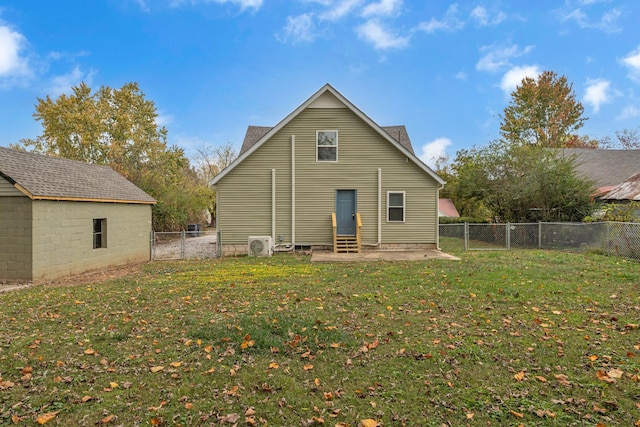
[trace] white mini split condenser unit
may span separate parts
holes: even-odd
[[[273,253],[273,241],[271,236],[249,236],[248,241],[249,256],[271,256]]]

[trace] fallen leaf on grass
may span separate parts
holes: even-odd
[[[56,411],[54,412],[46,413],[38,417],[37,416],[36,422],[41,425],[45,424],[54,419],[60,411]]]
[[[377,427],[379,426],[378,422],[372,419],[364,419],[360,421],[360,427]]]
[[[312,370],[314,367],[314,365],[310,364],[305,364],[304,366],[304,370],[309,371],[307,370]]]
[[[164,366],[153,366],[155,367],[151,367],[150,369],[152,373],[156,373],[160,371],[164,370]]]
[[[100,420],[100,424],[106,424],[110,422],[114,417],[114,415],[108,415],[108,416]]]
[[[517,418],[523,418],[524,416],[524,414],[519,412],[517,412],[513,410],[511,410],[510,413]]]
[[[596,377],[600,380],[608,383],[612,383],[616,382],[616,380],[608,375],[605,371],[601,370],[598,370],[596,373]]]
[[[232,414],[228,414],[224,416],[220,417],[220,422],[223,423],[235,424],[240,418],[239,414],[233,413]]]
[[[563,385],[567,387],[569,387],[571,384],[566,375],[562,374],[555,374],[554,377]]]
[[[609,371],[608,370],[607,374],[609,377],[618,379],[622,377],[624,373],[624,372],[618,369],[613,369]]]
[[[525,375],[524,371],[520,371],[520,372],[514,375],[514,378],[519,382],[523,380],[525,376]]]

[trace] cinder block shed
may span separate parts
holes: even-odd
[[[151,196],[108,167],[0,147],[0,282],[40,282],[75,274],[127,264],[150,260],[151,206],[156,202]]]

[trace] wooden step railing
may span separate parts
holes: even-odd
[[[361,252],[361,234],[362,222],[360,213],[356,213],[356,236],[346,235],[337,235],[337,224],[335,212],[332,212],[333,242],[333,249],[334,253],[357,253]]]

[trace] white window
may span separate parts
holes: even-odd
[[[387,222],[405,222],[405,192],[387,192]]]
[[[106,234],[106,219],[102,218],[103,219],[93,219],[93,248],[95,249],[102,248],[106,248],[107,241]]]
[[[337,162],[338,158],[338,130],[324,130],[322,131],[316,131],[316,146],[317,162]]]

